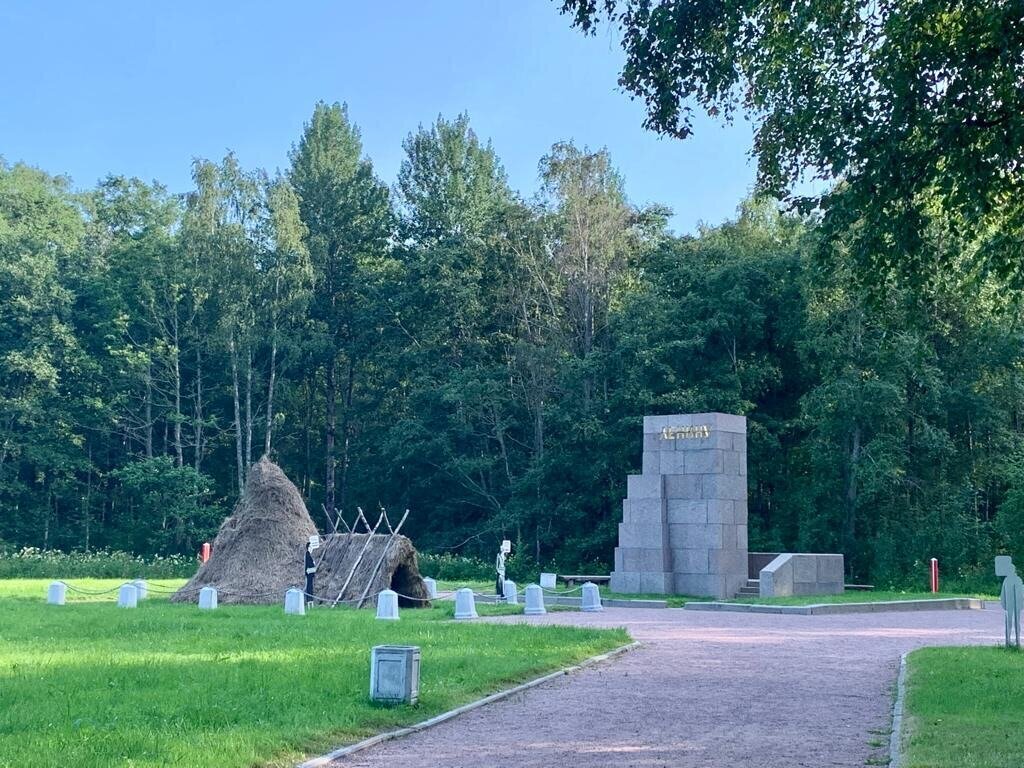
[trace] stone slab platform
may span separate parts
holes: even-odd
[[[686,602],[683,609],[694,611],[726,611],[748,613],[761,613],[803,615],[830,615],[885,612],[899,612],[945,610],[985,610],[985,600],[973,598],[941,598],[933,599],[844,603],[823,603],[799,606],[743,603],[713,602]]]

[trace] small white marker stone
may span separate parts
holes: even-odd
[[[556,588],[556,574],[552,573],[540,573],[540,587],[544,589],[548,589],[552,590]]]
[[[399,620],[398,597],[397,593],[391,590],[383,590],[378,594],[376,619],[381,620],[395,621]]]
[[[458,620],[479,618],[475,608],[475,598],[472,589],[468,588],[463,588],[456,591],[455,608],[455,613],[454,618]]]
[[[428,599],[437,599],[437,583],[435,579],[426,576],[423,580],[426,587]]]
[[[202,610],[215,610],[218,606],[218,594],[216,588],[211,586],[207,586],[200,589],[198,607]]]
[[[65,605],[66,595],[66,586],[63,582],[55,581],[49,584],[47,596],[47,603],[54,605]]]
[[[531,584],[526,587],[525,594],[525,604],[524,615],[541,615],[546,614],[542,589],[539,585]]]
[[[125,608],[136,608],[138,600],[138,591],[134,584],[125,584],[120,587],[118,594],[118,607]]]
[[[518,605],[518,589],[516,583],[510,580],[505,580],[503,584],[503,590],[505,602],[511,605]]]
[[[284,610],[286,614],[299,615],[305,615],[305,598],[302,590],[296,588],[292,588],[286,591],[285,596]]]
[[[598,586],[590,582],[586,582],[582,587],[581,610],[585,612],[596,612],[603,611]]]
[[[139,600],[145,600],[148,596],[148,592],[147,581],[139,579],[131,582],[135,587],[137,591]]]

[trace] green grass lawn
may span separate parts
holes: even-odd
[[[114,595],[77,599],[62,608],[45,604],[46,580],[0,581],[0,765],[5,768],[74,766],[84,768],[217,765],[221,768],[292,765],[302,757],[396,726],[413,723],[504,687],[629,642],[625,631],[450,622],[451,603],[424,610],[403,609],[399,622],[376,622],[372,610],[312,609],[305,617],[285,616],[281,606],[223,606],[215,612],[201,612],[193,605],[172,605],[156,595],[133,610],[117,609]],[[414,644],[422,648],[421,700],[417,706],[386,708],[368,702],[370,646],[384,644]],[[120,580],[72,580],[71,584],[92,590],[119,585]],[[508,612],[511,606],[478,606],[481,614]],[[150,581],[151,585],[175,586],[181,582]]]
[[[1024,754],[1024,654],[998,647],[957,647],[953,648],[926,648],[914,652],[909,656],[905,716],[905,768],[1015,768],[1021,765]]]

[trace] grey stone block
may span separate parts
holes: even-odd
[[[709,423],[716,429],[726,432],[740,433],[745,435],[747,430],[745,417],[722,413],[695,414],[695,418],[700,418],[694,423]]]
[[[726,499],[710,499],[705,502],[707,506],[707,523],[733,524],[735,520],[734,506],[736,502]]]
[[[793,579],[794,583],[813,583],[817,581],[817,560],[812,556],[796,554],[793,557]]]
[[[710,450],[687,450],[681,454],[685,459],[685,467],[682,471],[688,474],[700,474],[721,473],[725,471],[726,457],[726,451],[712,449]],[[736,455],[730,451],[729,455]]]
[[[691,426],[702,422],[694,421],[695,415],[689,414],[683,414],[679,415],[651,416],[645,416],[643,422],[643,428],[644,434],[659,433],[666,427],[681,426]]]
[[[729,433],[732,434],[733,449],[738,452],[746,453],[746,434]]]
[[[661,457],[662,451],[658,450],[644,450],[642,457],[642,474],[646,475],[651,474],[661,474]]]
[[[841,583],[845,580],[844,557],[842,554],[823,554],[817,556],[817,581],[824,583]]]
[[[694,475],[665,475],[665,496],[670,499],[680,499],[701,500],[701,484],[702,476]]]
[[[737,451],[723,452],[723,466],[722,470],[724,474],[733,475],[739,475],[739,459],[740,455]]]
[[[723,499],[738,500],[747,498],[747,482],[745,477],[734,475],[721,475],[710,474],[701,476],[702,483],[701,488],[702,498],[709,499]]]
[[[682,499],[668,499],[666,504],[668,524],[704,524],[708,522],[708,502]]]
[[[748,516],[748,503],[746,498],[733,500],[733,521],[738,524],[747,524]]]
[[[616,547],[614,551],[614,566],[613,570],[618,571],[624,570],[624,566],[623,547]]]
[[[690,452],[687,451],[677,451],[669,453],[663,453],[661,460],[661,472],[665,475],[681,475],[686,473],[686,458]]]
[[[660,498],[662,495],[662,475],[629,475],[627,478],[627,495],[630,500],[649,498]]]
[[[727,593],[726,579],[722,575],[708,574],[686,574],[676,573],[674,581],[675,593],[696,596],[711,597],[722,599],[733,596]]]
[[[675,441],[663,439],[660,432],[652,434],[645,434],[643,438],[643,451],[648,452],[654,451],[661,452],[675,450]]]
[[[737,550],[736,541],[736,526],[732,524],[722,524],[722,542],[721,546],[722,550]]]
[[[633,572],[622,572],[614,571],[611,575],[609,588],[614,592],[625,593],[637,593],[641,592],[640,585],[640,574]]]
[[[684,524],[680,525],[670,525],[670,540],[672,548],[683,549],[719,549],[722,545],[722,525],[717,524],[693,525]]]
[[[655,498],[644,498],[640,499],[630,500],[630,514],[629,521],[631,525],[652,525],[661,526],[663,518],[663,508],[664,500]]]
[[[619,546],[626,548],[658,548],[663,546],[662,525],[635,525],[623,523],[619,525]]]
[[[647,548],[635,550],[637,554],[637,564],[635,570],[642,572],[664,572],[668,565],[669,554],[661,547],[656,548]]]
[[[725,575],[742,575],[745,583],[747,576],[747,560],[746,553],[738,550],[714,549],[709,551],[709,572]]]
[[[696,574],[705,574],[709,573],[709,554],[706,548],[699,549],[673,549],[673,565],[675,573]]]
[[[748,530],[746,525],[736,525],[736,548],[745,552],[748,550]]]
[[[747,455],[745,451],[742,452],[736,452],[738,459],[738,474],[742,476],[747,476]]]
[[[673,574],[662,572],[656,573],[644,572],[640,574],[640,592],[645,593],[665,594],[671,592],[673,581]]]

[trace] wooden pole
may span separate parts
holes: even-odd
[[[356,570],[372,540],[372,537],[383,520],[383,516],[381,516],[368,536],[341,589],[332,606],[333,607],[337,605],[348,586]]]
[[[384,546],[382,553],[375,566],[357,604],[357,608],[361,608],[364,603],[370,588],[383,562],[392,543],[403,525],[409,514],[409,510],[406,510],[398,525],[392,532]]]

